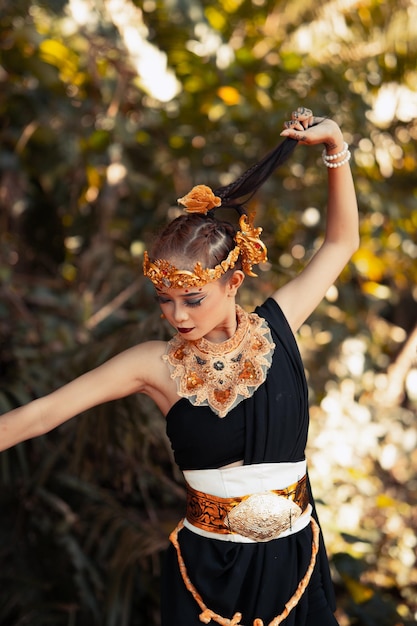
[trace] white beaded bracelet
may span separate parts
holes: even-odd
[[[322,157],[324,161],[326,161],[330,162],[338,159],[343,158],[347,155],[348,150],[348,146],[347,142],[343,142],[343,150],[338,153],[331,155],[326,154],[326,149],[323,150]]]
[[[349,162],[351,158],[351,153],[348,149],[345,157],[343,160],[336,162],[329,162],[323,158],[323,161],[327,168],[337,168],[342,166]]]

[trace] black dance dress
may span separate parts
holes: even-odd
[[[298,462],[304,460],[309,425],[308,394],[303,365],[295,339],[283,313],[275,300],[269,299],[254,311],[268,322],[276,348],[266,380],[251,397],[242,401],[223,418],[219,418],[208,406],[193,406],[186,398],[182,398],[172,407],[167,416],[167,430],[177,463],[181,470],[214,469],[242,459],[246,464]],[[254,618],[261,618],[266,626],[277,615],[281,613],[303,577],[310,562],[312,545],[312,531],[310,525],[296,534],[262,543],[237,543],[202,537],[183,527],[179,534],[179,541],[189,577],[207,606],[224,617],[231,618],[237,612],[242,613],[241,625],[252,626]],[[334,606],[334,596],[324,544],[320,535],[320,547],[312,578],[298,605],[284,621],[285,626],[337,625],[332,613]],[[170,545],[165,555],[162,582],[162,626],[201,626],[199,606],[185,586],[179,570],[175,549]],[[317,519],[313,499],[310,493],[310,501],[313,506],[313,516]]]

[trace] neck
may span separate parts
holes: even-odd
[[[237,330],[238,326],[238,319],[236,311],[236,305],[234,305],[233,309],[230,313],[225,321],[219,326],[215,328],[209,333],[204,338],[205,340],[215,344],[222,343],[228,340],[234,336]]]
[[[235,332],[229,335],[222,341],[212,341],[210,337],[207,336],[191,343],[193,344],[197,351],[208,352],[215,354],[224,354],[234,350],[240,345],[245,338],[249,339],[249,314],[239,307],[237,307],[236,311]]]

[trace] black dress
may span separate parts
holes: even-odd
[[[183,397],[171,409],[167,416],[167,432],[180,470],[212,469],[243,459],[245,464],[295,462],[304,460],[309,420],[307,385],[302,362],[294,336],[281,309],[273,299],[269,299],[254,312],[267,320],[276,347],[266,380],[251,397],[241,402],[223,418],[219,418],[209,407],[196,407]],[[237,611],[243,614],[241,625],[251,626],[255,618],[261,618],[266,626],[277,615],[281,613],[306,572],[311,556],[312,532],[308,525],[304,530],[293,535],[262,543],[236,543],[202,537],[184,528],[179,532],[179,541],[189,577],[207,606],[224,617],[231,618]],[[180,574],[175,549],[170,545],[165,556],[161,605],[163,626],[201,626],[199,606],[185,586]],[[309,584],[298,605],[285,620],[285,626],[304,626],[315,623],[311,615],[330,614],[334,609],[334,596],[324,544],[320,535],[320,547],[314,572]],[[337,624],[332,616],[326,623]],[[316,517],[312,496],[313,516]]]

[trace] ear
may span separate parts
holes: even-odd
[[[235,297],[239,288],[244,281],[245,275],[242,270],[235,270],[231,276],[227,284],[227,291],[229,297]]]

